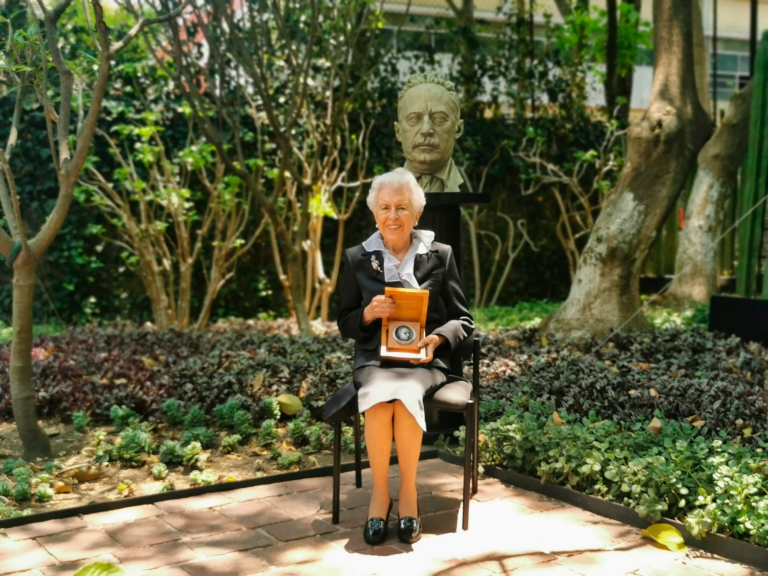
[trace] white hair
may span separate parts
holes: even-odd
[[[417,213],[422,211],[426,203],[426,197],[423,190],[412,173],[404,168],[401,167],[378,176],[373,179],[369,193],[367,197],[367,204],[370,210],[375,213],[377,196],[382,187],[398,188],[402,187],[406,187],[410,192],[412,206]]]

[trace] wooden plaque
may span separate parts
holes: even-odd
[[[392,298],[397,306],[395,313],[382,320],[381,345],[381,358],[405,360],[426,358],[426,349],[419,349],[418,344],[425,336],[429,291],[417,289],[385,287],[385,296]]]

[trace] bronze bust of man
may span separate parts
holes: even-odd
[[[425,192],[458,192],[463,180],[452,158],[452,154],[455,140],[462,135],[464,124],[460,116],[460,102],[453,83],[431,74],[410,76],[401,92],[398,101],[398,120],[394,123],[397,140],[401,142],[406,161],[404,167],[413,174]]]

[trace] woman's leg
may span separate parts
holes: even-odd
[[[365,438],[373,481],[373,487],[368,516],[369,519],[376,517],[383,518],[387,513],[390,502],[390,498],[388,482],[388,471],[391,454],[393,437],[393,404],[382,402],[374,405],[369,409],[365,411]]]
[[[400,517],[408,516],[413,517],[418,517],[417,502],[416,479],[417,468],[420,455],[423,436],[423,431],[414,417],[402,402],[398,400],[394,404],[394,435],[398,458],[401,480],[398,507],[398,513]]]

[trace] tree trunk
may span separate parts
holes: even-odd
[[[627,158],[616,189],[607,199],[582,255],[568,299],[560,309],[545,320],[541,327],[566,340],[582,340],[592,337],[604,337],[620,327],[637,330],[648,329],[650,325],[642,314],[634,314],[640,308],[639,281],[643,264],[653,240],[683,187],[695,157],[711,133],[711,121],[699,102],[693,72],[692,19],[688,2],[683,0],[654,0],[654,16],[655,74],[649,106],[641,121],[629,128]]]
[[[24,460],[31,460],[39,457],[46,458],[52,457],[52,449],[49,439],[38,422],[34,390],[32,380],[33,312],[33,298],[37,263],[32,255],[25,251],[20,255],[14,264],[13,289],[13,330],[10,365],[10,381],[13,412],[19,436],[24,448]]]
[[[727,113],[721,125],[703,148],[698,157],[698,168],[686,209],[685,218],[685,227],[680,236],[680,242],[675,263],[675,276],[672,284],[663,299],[670,304],[707,304],[718,289],[718,277],[717,270],[718,250],[714,243],[721,231],[725,214],[725,205],[727,200],[734,197],[739,169],[743,162],[747,150],[752,92],[751,84],[732,95]]]
[[[702,12],[700,4],[700,0],[692,0],[693,25],[694,61],[695,75],[697,90],[701,104],[705,111],[711,116],[712,106],[710,97],[709,70],[709,56],[706,45],[706,40],[704,34]]]
[[[627,126],[629,123],[629,115],[631,108],[631,101],[633,85],[634,65],[631,69],[617,76],[617,81],[616,90],[618,99],[619,97],[626,101],[619,105],[618,118],[622,126]],[[624,0],[623,4],[632,4],[638,15],[641,15],[642,5],[642,0]],[[639,18],[636,23],[636,30],[639,25]]]
[[[286,266],[289,278],[291,297],[293,304],[293,311],[301,333],[311,335],[313,332],[308,313],[308,308],[305,304],[304,299],[304,272],[302,262],[302,249],[299,247],[295,247],[288,252],[286,260]]]

